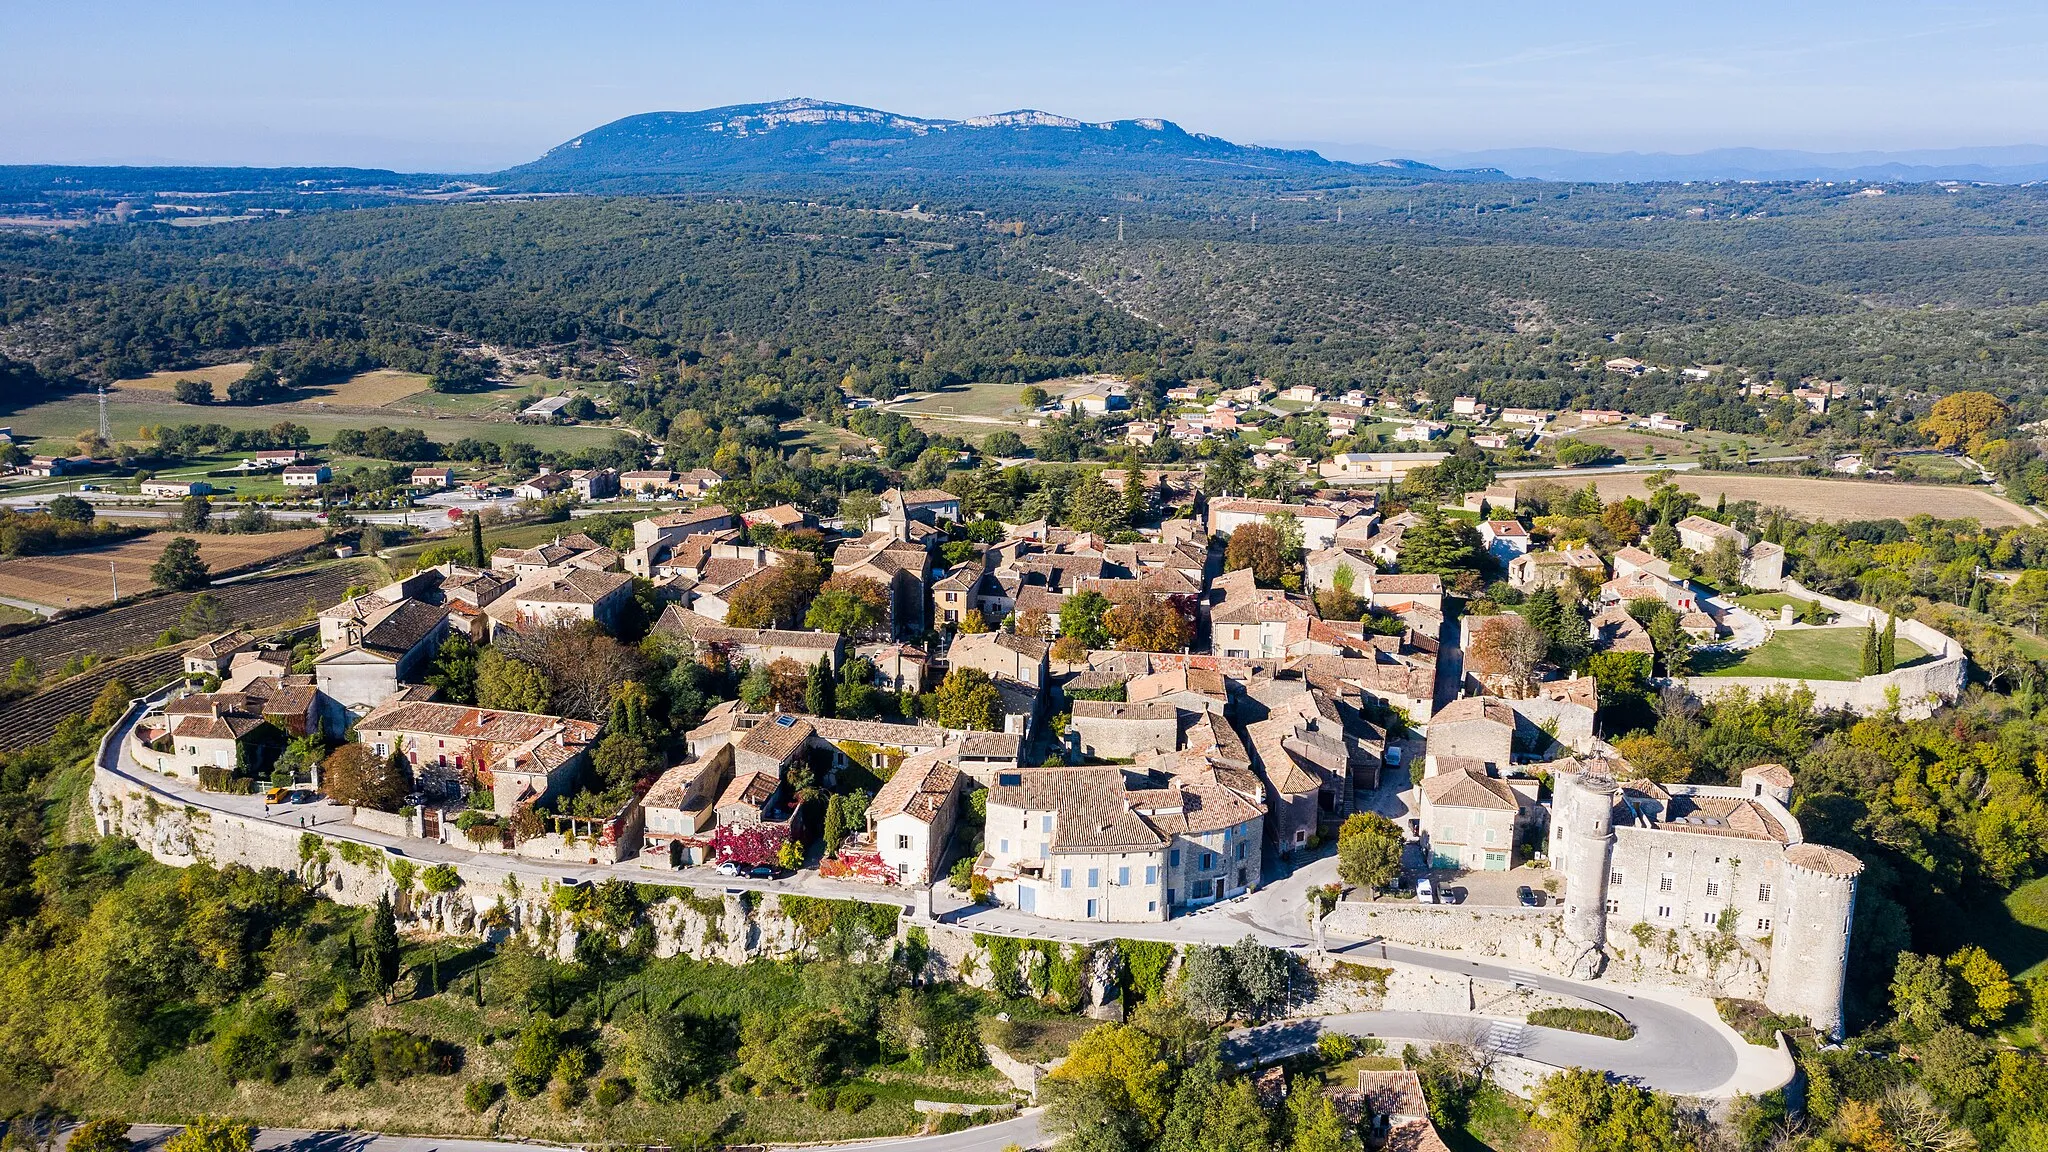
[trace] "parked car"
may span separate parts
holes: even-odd
[[[1403,750],[1399,745],[1389,745],[1385,748],[1383,760],[1387,767],[1398,767],[1402,764]]]
[[[1417,903],[1437,904],[1437,890],[1432,878],[1424,877],[1417,881],[1415,892]]]
[[[1466,894],[1465,890],[1461,888],[1446,888],[1439,894],[1438,903],[1445,905],[1459,905],[1464,902]]]
[[[751,878],[760,879],[777,879],[783,874],[777,866],[766,864],[757,864],[748,869],[746,874]]]
[[[1518,903],[1523,907],[1543,907],[1543,895],[1525,885],[1517,887],[1517,895]]]
[[[738,877],[741,873],[741,866],[731,861],[721,862],[716,868],[719,875],[731,878]]]

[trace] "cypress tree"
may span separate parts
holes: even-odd
[[[1867,625],[1861,660],[1860,675],[1865,676],[1873,675],[1878,671],[1879,657],[1879,643],[1874,621]]]
[[[836,687],[827,657],[822,657],[808,673],[805,694],[805,708],[811,715],[822,717],[833,717],[836,700]]]
[[[844,816],[842,796],[834,792],[828,799],[824,819],[823,836],[825,853],[829,856],[837,856],[844,839]]]
[[[487,559],[484,548],[483,534],[481,520],[473,512],[469,517],[470,549],[472,566],[479,568],[487,567]]]
[[[1986,612],[1987,606],[1986,587],[1984,582],[1978,581],[1973,584],[1968,606],[1971,611],[1981,614]]]
[[[394,911],[388,896],[381,894],[372,918],[368,950],[363,966],[364,975],[372,978],[379,992],[387,994],[397,981],[401,964],[401,945],[396,928]]]
[[[1885,673],[1894,671],[1897,665],[1896,644],[1897,632],[1895,615],[1888,615],[1886,628],[1881,638],[1879,650],[1879,671]]]

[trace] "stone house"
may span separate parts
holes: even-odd
[[[1136,704],[1077,699],[1072,706],[1072,726],[1078,751],[1084,756],[1096,760],[1129,760],[1149,752],[1171,752],[1178,748],[1178,711],[1170,705],[1147,703]]]
[[[944,658],[949,668],[977,668],[992,677],[1005,677],[1034,689],[1044,688],[1049,672],[1048,656],[1049,646],[1040,638],[1001,632],[955,634]]]
[[[1515,839],[1521,828],[1541,816],[1536,803],[1537,782],[1533,779],[1512,781],[1495,778],[1478,764],[1457,758],[1437,758],[1439,771],[1422,782],[1420,812],[1430,867],[1500,872],[1512,867]]]
[[[916,755],[906,760],[876,794],[867,809],[867,833],[870,845],[899,884],[922,887],[936,881],[952,830],[962,778],[953,747]]]
[[[1427,748],[1429,760],[1436,765],[1452,758],[1473,762],[1487,772],[1505,771],[1511,764],[1517,716],[1507,701],[1490,695],[1456,699],[1430,717],[1427,729]]]

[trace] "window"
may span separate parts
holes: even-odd
[[[1147,912],[1157,912],[1157,900],[1153,901],[1148,901],[1147,906]]]
[[[896,846],[898,850],[909,850],[911,847],[911,837],[906,834],[898,834],[896,838]]]
[[[1620,905],[1618,899],[1610,899],[1606,901],[1606,911],[1610,914],[1618,914],[1620,910]]]
[[[1157,874],[1158,870],[1157,866],[1148,865],[1145,869],[1144,876],[1144,882],[1149,886],[1157,883],[1158,878]]]
[[[1072,873],[1071,869],[1061,869],[1059,875],[1061,889],[1072,888]]]
[[[1007,838],[999,839],[999,852],[1005,856],[1010,852],[1009,841]]]
[[[1044,860],[1049,859],[1049,843],[1045,842],[1040,842],[1038,846],[1038,855],[1039,859]]]
[[[1092,919],[1098,915],[1098,901],[1094,899],[1090,899],[1086,901],[1086,910],[1085,914],[1087,918]]]
[[[1201,854],[1199,866],[1200,870],[1206,871],[1214,868],[1214,854],[1205,852]]]
[[[1484,843],[1491,845],[1495,842],[1495,830],[1491,828],[1487,828],[1484,832]]]
[[[1117,877],[1116,884],[1119,886],[1128,886],[1130,883],[1130,869],[1127,867],[1119,867],[1117,871]]]
[[[1660,876],[1658,891],[1667,893],[1673,891],[1674,885],[1674,876],[1669,873],[1665,873]]]
[[[1172,849],[1169,854],[1169,866],[1177,868],[1181,866],[1181,851],[1178,849]]]
[[[1166,891],[1166,900],[1169,906],[1177,903],[1177,891],[1169,887]]]
[[[374,744],[373,749],[376,756],[383,757],[387,757],[389,753],[388,745],[384,742],[380,741]]]
[[[1767,883],[1759,885],[1757,898],[1760,903],[1769,903],[1772,899],[1772,886]]]
[[[1609,878],[1610,884],[1617,886],[1623,884],[1623,873],[1619,871],[1612,871]]]
[[[1762,933],[1770,932],[1772,921],[1767,918],[1759,918],[1755,922],[1757,932]]]
[[[1717,897],[1720,893],[1720,883],[1716,880],[1707,880],[1705,887],[1705,894],[1709,897]]]
[[[1659,919],[1669,919],[1671,915],[1671,908],[1668,906],[1657,906],[1656,914]]]
[[[1041,816],[1040,831],[1046,833],[1051,833],[1053,830],[1053,816],[1049,814]]]
[[[1718,918],[1716,913],[1710,911],[1702,913],[1702,923],[1708,926],[1712,926],[1716,925]]]
[[[1087,887],[1092,889],[1100,886],[1099,878],[1100,874],[1099,869],[1093,868],[1087,869]]]
[[[1246,856],[1246,846],[1241,840],[1236,847],[1236,858],[1240,861],[1244,860]]]

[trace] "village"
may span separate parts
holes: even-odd
[[[1297,503],[1217,496],[1124,542],[1043,523],[964,522],[958,498],[944,491],[888,489],[870,522],[831,530],[829,583],[811,554],[774,543],[821,529],[791,505],[733,513],[702,476],[699,502],[636,521],[627,551],[568,530],[541,546],[492,550],[482,565],[442,562],[324,608],[297,646],[231,631],[188,650],[184,685],[156,695],[127,736],[121,762],[210,791],[262,792],[284,820],[316,791],[334,791],[337,757],[386,769],[382,800],[344,808],[357,827],[491,857],[617,869],[863,887],[931,911],[936,893],[1045,925],[1159,923],[1256,892],[1319,856],[1357,814],[1378,814],[1399,834],[1401,867],[1386,886],[1417,903],[1564,909],[1565,935],[1589,958],[1632,924],[1717,931],[1802,957],[1770,1002],[1837,1027],[1845,930],[1839,916],[1791,917],[1853,897],[1855,860],[1803,844],[1785,771],[1761,766],[1732,787],[1656,783],[1603,737],[1601,683],[1530,658],[1502,660],[1522,614],[1448,616],[1442,577],[1400,570],[1405,536],[1458,511],[1473,517],[1502,597],[1584,601],[1585,643],[1650,682],[1661,634],[1674,626],[1699,645],[1749,643],[1796,620],[1705,591],[1639,542],[1613,550],[1535,545],[1510,488],[1474,492],[1460,509],[1413,507],[1384,519],[1374,494],[1331,490]],[[713,703],[683,739],[664,742],[622,782],[606,744],[635,722],[629,684],[613,685],[611,711],[558,714],[448,701],[429,680],[450,643],[485,652],[556,634],[610,636],[651,601],[657,611],[644,639],[770,687]],[[1730,553],[1748,589],[1783,594],[1784,550],[1697,513],[1676,524],[1679,566]],[[835,716],[850,676],[872,691],[945,704],[913,716]],[[804,598],[785,619],[738,627],[733,606],[790,592]],[[855,606],[845,632],[804,626],[818,605]],[[1248,554],[1254,541],[1279,547],[1280,578]]]

